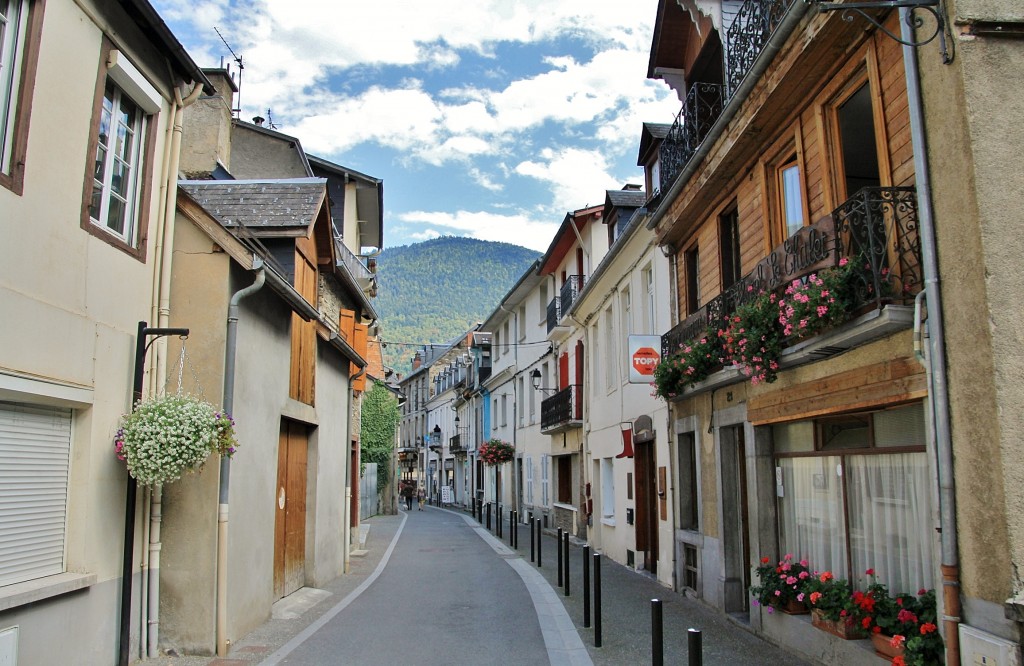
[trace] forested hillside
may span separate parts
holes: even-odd
[[[427,343],[446,343],[464,333],[469,327],[487,316],[539,254],[534,251],[512,244],[484,241],[462,237],[442,237],[421,243],[385,249],[378,259],[378,294],[374,305],[381,317],[382,335],[387,345],[384,351],[386,363],[404,374],[409,370],[412,356],[418,346]]]

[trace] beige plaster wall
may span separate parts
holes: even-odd
[[[204,176],[215,170],[218,160],[229,172],[231,167],[232,90],[228,78],[220,75],[209,75],[217,90],[217,94],[208,96],[204,94],[195,102],[184,110],[179,170],[187,178]]]
[[[231,132],[231,159],[232,173],[237,179],[276,178],[303,178],[308,176],[299,154],[291,142],[267,135],[251,129],[234,126]]]
[[[135,339],[138,321],[150,321],[154,238],[160,203],[159,190],[169,112],[165,61],[149,46],[116,5],[90,3],[46,2],[29,129],[24,189],[20,196],[0,187],[0,313],[0,375],[27,380],[31,388],[14,400],[45,403],[43,385],[69,386],[82,391],[83,400],[74,405],[68,493],[65,570],[96,575],[96,583],[81,592],[6,611],[0,617],[0,626],[20,625],[19,651],[22,663],[106,663],[115,652],[123,541],[126,471],[113,455],[112,444],[119,417],[130,408]],[[155,124],[151,192],[148,214],[150,243],[143,263],[80,228],[84,185],[92,160],[88,143],[104,30],[165,98],[161,112],[149,118]],[[136,531],[135,564],[139,563],[141,528]],[[138,626],[131,627],[131,641],[137,643]]]
[[[942,289],[948,367],[962,589],[968,605],[966,619],[971,622],[971,598],[1000,604],[1022,585],[1015,572],[1024,560],[1024,445],[1019,434],[1024,430],[1024,394],[1019,381],[1024,374],[1024,311],[1019,306],[1024,280],[1019,264],[1023,255],[1019,195],[1024,189],[1024,170],[1020,166],[1019,148],[1024,142],[1024,41],[968,34],[964,23],[972,19],[993,21],[1024,18],[1024,7],[1012,0],[960,0],[946,4],[954,21],[955,60],[943,66],[935,49],[920,48],[920,65]]]

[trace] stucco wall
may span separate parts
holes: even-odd
[[[977,623],[981,611],[1001,622],[1001,603],[1023,584],[1014,570],[1024,563],[1024,470],[1024,443],[1019,434],[1024,431],[1024,392],[1018,379],[1024,375],[1024,311],[1018,306],[1024,278],[1018,264],[1024,253],[1018,195],[1024,190],[1024,169],[1020,168],[1019,149],[1024,143],[1024,106],[1021,102],[1024,66],[1024,41],[966,34],[969,28],[956,26],[954,63],[942,66],[935,49],[920,49],[920,62],[944,311],[948,366],[962,588],[967,622]],[[1024,7],[1012,0],[959,0],[947,4],[955,21],[1024,19]],[[972,608],[973,599],[999,605],[988,609]]]

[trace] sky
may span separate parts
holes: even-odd
[[[644,181],[636,162],[642,122],[672,123],[681,103],[665,83],[646,79],[657,0],[369,0],[153,0],[154,6],[199,66],[216,67],[242,56],[241,120],[268,116],[279,131],[299,138],[305,151],[384,181],[384,246],[391,247],[451,235],[512,243],[544,252],[567,212],[603,202],[606,190]]]

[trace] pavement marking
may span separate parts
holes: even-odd
[[[460,514],[464,521],[500,556],[506,561],[521,578],[531,597],[541,628],[550,663],[554,666],[570,665],[577,666],[592,666],[593,662],[562,602],[546,579],[514,551],[508,547],[468,516]]]
[[[274,666],[281,663],[282,659],[293,651],[331,620],[335,616],[347,607],[372,584],[381,574],[388,563],[408,518],[408,513],[403,513],[402,521],[381,560],[373,573],[354,590],[317,620],[290,640],[260,663],[260,666]]]

